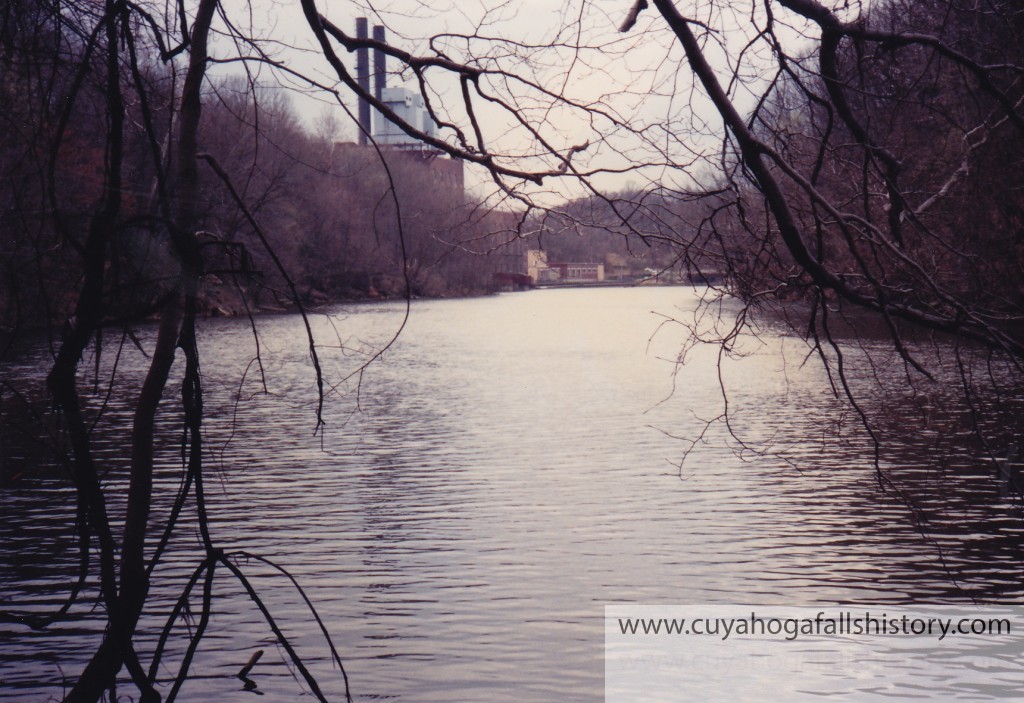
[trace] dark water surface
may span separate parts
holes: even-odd
[[[468,300],[417,302],[399,340],[361,376],[349,376],[400,327],[402,304],[352,305],[313,319],[327,381],[326,430],[315,437],[315,384],[300,319],[290,315],[257,320],[267,392],[263,395],[252,332],[245,320],[205,321],[201,340],[207,401],[207,482],[214,539],[227,550],[250,550],[290,570],[317,606],[344,660],[355,700],[486,702],[600,701],[603,697],[603,607],[612,603],[808,604],[1021,601],[1021,516],[986,464],[958,446],[942,387],[908,397],[898,370],[880,379],[889,392],[867,398],[898,430],[903,415],[935,414],[935,424],[897,437],[881,466],[924,507],[917,524],[899,495],[880,491],[869,442],[845,407],[831,395],[825,373],[800,341],[770,329],[741,345],[746,358],[719,363],[716,347],[698,346],[676,367],[687,329],[665,319],[692,320],[698,294],[689,287],[542,291]],[[0,492],[0,595],[4,609],[25,615],[57,609],[75,573],[73,494],[57,479],[23,480]],[[216,576],[213,620],[182,700],[254,701],[233,675],[257,648],[267,652],[251,675],[268,700],[296,700],[304,694],[255,607],[228,573]],[[67,619],[40,632],[0,623],[0,700],[44,700],[80,671],[103,626],[93,586]],[[343,683],[303,602],[287,580],[259,563],[239,561],[329,694],[342,700]],[[194,515],[186,510],[169,555],[154,576],[154,613],[142,625],[152,635],[199,560]],[[180,454],[171,403],[154,522],[161,525],[180,480]],[[115,514],[124,465],[124,436],[97,433]],[[683,460],[692,439],[724,409],[719,377],[727,387],[734,431],[751,446],[740,445],[716,422]],[[25,383],[42,373],[42,363],[31,357],[3,373]],[[189,630],[182,624],[161,676],[173,678]],[[107,412],[126,415],[132,393],[118,389]],[[145,364],[138,353],[125,349],[121,370]],[[100,367],[109,370],[116,347],[110,341]],[[22,450],[6,449],[8,462],[24,461]],[[851,372],[867,375],[850,352]]]

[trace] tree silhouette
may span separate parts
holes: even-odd
[[[674,253],[665,258],[701,277],[712,271],[725,277],[725,288],[709,288],[707,303],[729,292],[747,305],[737,319],[704,335],[728,353],[735,339],[754,328],[756,310],[782,310],[802,334],[873,437],[878,430],[848,379],[836,320],[862,314],[882,325],[889,348],[903,363],[909,384],[950,378],[942,350],[953,349],[951,371],[972,409],[993,393],[1019,391],[1024,345],[1021,338],[1024,199],[1019,176],[1024,155],[1024,13],[1012,2],[838,3],[792,0],[739,3],[624,2],[614,18],[587,1],[563,9],[544,39],[489,24],[490,12],[465,31],[422,37],[419,54],[380,39],[353,37],[314,0],[300,0],[307,32],[300,48],[316,54],[316,69],[293,69],[275,37],[262,39],[216,0],[160,4],[39,0],[6,4],[0,22],[4,234],[3,314],[13,330],[37,317],[62,324],[46,386],[71,450],[68,465],[77,492],[80,577],[56,619],[75,602],[95,559],[108,626],[101,645],[66,697],[71,701],[98,701],[126,668],[141,700],[158,700],[157,671],[171,626],[200,582],[208,596],[216,569],[239,578],[314,694],[326,698],[238,565],[246,555],[223,552],[210,530],[203,493],[203,385],[196,327],[214,275],[246,282],[257,259],[303,316],[307,288],[322,284],[326,269],[297,280],[297,253],[277,248],[288,221],[309,240],[296,245],[319,251],[336,228],[319,232],[296,211],[261,198],[283,183],[298,193],[287,161],[262,160],[259,174],[230,159],[229,129],[255,120],[247,100],[211,115],[211,65],[258,65],[286,83],[315,93],[351,117],[353,99],[363,101],[413,139],[482,173],[500,201],[517,208],[511,239],[529,238],[548,227],[604,229],[638,247],[655,244]],[[100,355],[104,331],[123,330],[154,315],[160,319],[146,374],[128,386],[138,388],[130,428],[130,481],[122,529],[114,529],[90,428],[99,420],[82,396],[81,360],[91,345]],[[466,242],[446,240],[456,221],[438,223],[429,202],[398,196],[413,189],[385,148],[373,145],[352,161],[375,156],[396,239],[392,250],[373,253],[400,263],[406,296],[417,286],[429,293],[433,263]],[[151,576],[187,500],[194,500],[204,552],[148,665],[135,649],[139,619],[146,607]],[[157,418],[170,396],[169,378],[180,365],[185,481],[166,524],[155,525],[151,515]],[[417,86],[439,130],[435,135],[409,123],[359,83],[342,57],[359,49],[380,51]],[[210,617],[208,597],[168,698],[177,696]],[[267,109],[265,133],[299,134],[284,110]],[[322,405],[324,382],[308,321],[312,384]],[[973,427],[994,459],[999,451],[977,421]],[[354,241],[337,256],[349,256],[366,243]],[[346,219],[336,209],[325,222]]]

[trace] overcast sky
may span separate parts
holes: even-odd
[[[338,26],[354,34],[355,17],[367,16],[371,24],[386,25],[390,43],[416,54],[431,54],[430,38],[445,34],[488,37],[470,42],[452,37],[436,41],[453,60],[484,60],[599,112],[570,107],[519,81],[489,81],[487,90],[516,105],[522,115],[558,153],[587,144],[572,160],[581,167],[619,169],[638,164],[654,164],[630,173],[597,177],[595,182],[603,188],[618,189],[661,181],[684,185],[687,178],[707,169],[706,161],[721,147],[722,123],[700,91],[692,91],[692,79],[680,49],[652,7],[642,13],[635,27],[625,35],[616,31],[630,9],[631,0],[596,0],[556,3],[545,0],[450,2],[395,0],[363,4],[320,1],[321,9]],[[338,80],[316,49],[297,0],[224,0],[225,11],[235,24],[261,39],[263,48],[274,58],[324,84],[334,86]],[[751,4],[730,2],[720,9],[713,3],[700,3],[698,19],[716,29],[707,51],[725,81],[735,68],[727,56],[737,56],[753,34],[757,17],[751,18]],[[490,149],[514,158],[519,167],[540,169],[557,165],[557,160],[535,158],[542,151],[535,138],[506,112],[476,101],[479,122]],[[456,79],[440,70],[429,70],[427,74],[432,104],[471,133]],[[306,97],[293,96],[293,103],[311,128],[333,98],[305,87]],[[752,85],[761,85],[767,63],[762,54],[747,53],[739,73]],[[391,59],[389,84],[416,88],[411,75]],[[356,138],[353,121],[335,105],[342,140]],[[550,181],[545,185],[566,197],[583,192],[576,184]],[[238,53],[238,49],[221,40],[214,51],[223,58]],[[264,83],[276,82],[266,69],[255,67]],[[350,71],[354,72],[354,57],[338,48]],[[740,104],[754,104],[741,87],[736,96]],[[355,114],[355,104],[343,86],[346,106]],[[303,88],[298,80],[285,79],[290,88]],[[440,136],[454,143],[454,134],[446,129]],[[468,183],[485,182],[469,174]]]

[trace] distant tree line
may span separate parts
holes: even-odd
[[[322,120],[320,130],[306,128],[285,93],[241,75],[212,81],[204,91],[198,146],[201,157],[218,166],[200,171],[197,210],[200,245],[207,254],[200,299],[206,313],[234,313],[292,305],[280,269],[288,270],[301,297],[308,303],[380,297],[463,295],[488,291],[493,273],[506,263],[483,257],[511,235],[508,214],[488,210],[454,183],[437,179],[438,161],[462,167],[430,150],[402,152],[338,142],[337,127]],[[0,327],[8,332],[26,325],[60,324],[71,314],[82,279],[81,253],[94,210],[106,187],[117,187],[121,201],[110,239],[104,297],[121,320],[143,319],[157,310],[174,258],[160,208],[161,170],[171,165],[182,76],[159,60],[160,49],[135,34],[123,71],[124,113],[120,120],[122,173],[118,184],[104,182],[110,160],[108,92],[102,79],[107,59],[91,47],[81,28],[101,17],[101,7],[69,5],[63,18],[47,1],[5,3],[0,20]],[[259,227],[269,246],[260,245],[253,227]]]
[[[659,182],[652,188],[592,195],[537,217],[543,243],[558,258],[593,258],[611,250],[654,265],[723,273],[728,292],[758,306],[781,300],[850,305],[882,314],[898,339],[906,322],[969,337],[1019,357],[1022,345],[1013,339],[1024,307],[1024,12],[1016,2],[975,3],[964,0],[887,1],[870,4],[849,24],[817,2],[781,2],[818,25],[820,41],[807,40],[801,53],[786,53],[778,39],[772,74],[767,60],[753,112],[734,117],[722,156],[722,170],[711,187],[680,189]],[[789,32],[769,15],[765,24],[771,32]],[[719,109],[731,109],[723,92]],[[711,170],[701,166],[693,174],[706,176]]]
[[[530,245],[546,250],[549,261],[605,263],[607,277],[636,282],[652,280],[724,282],[724,260],[712,239],[714,234],[706,222],[718,200],[705,194],[695,195],[663,188],[644,190],[633,189],[581,198],[539,213],[530,220],[531,231],[536,233],[536,241]]]
[[[322,119],[319,135],[304,129],[285,93],[255,86],[241,77],[217,84],[208,99],[209,106],[201,134],[202,144],[227,174],[245,174],[236,187],[271,242],[285,269],[292,273],[303,296],[311,302],[354,298],[463,295],[488,291],[497,262],[483,257],[508,233],[508,220],[500,213],[492,213],[464,192],[461,179],[453,175],[462,165],[430,150],[363,147],[336,138],[337,127]],[[208,221],[214,235],[232,241],[247,242],[251,225],[224,194],[209,203]],[[262,277],[254,289],[258,302],[270,303],[279,285],[265,275],[276,268],[257,254],[252,266]]]

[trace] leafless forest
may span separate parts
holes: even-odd
[[[159,413],[181,413],[185,482],[177,505],[194,500],[206,556],[185,589],[202,588],[218,569],[246,577],[209,529],[203,503],[203,380],[196,328],[205,314],[249,314],[285,307],[305,316],[317,304],[350,298],[464,295],[487,291],[503,250],[543,247],[569,260],[614,254],[637,265],[713,282],[704,301],[710,311],[724,295],[744,301],[743,315],[694,331],[694,342],[713,342],[728,356],[736,338],[780,318],[807,342],[808,363],[825,364],[833,389],[884,453],[887,418],[870,409],[870,378],[850,379],[843,354],[868,339],[885,341],[876,363],[901,366],[901,397],[910,406],[940,389],[968,409],[953,428],[1005,470],[1021,422],[989,419],[993,410],[1020,399],[1024,345],[1024,8],[1009,0],[672,2],[569,3],[544,30],[504,20],[539,10],[507,1],[448,30],[438,7],[420,36],[411,35],[409,17],[430,7],[374,9],[298,0],[289,30],[255,24],[247,4],[205,0],[7,0],[0,11],[0,326],[5,358],[16,352],[19,336],[50,329],[52,354],[44,413],[56,420],[61,459],[77,490],[80,575],[61,610],[30,626],[45,627],[66,612],[88,579],[98,579],[109,624],[103,643],[67,694],[67,701],[98,701],[126,671],[140,700],[157,700],[158,652],[141,657],[133,645],[163,536],[183,526],[152,523],[154,430]],[[132,418],[105,417],[88,398],[98,393],[79,368],[84,352],[133,343],[135,325],[159,320],[145,377],[111,379],[138,394]],[[357,97],[439,159],[460,160],[473,187],[462,191],[432,187],[429,161],[400,155],[381,145],[355,148]],[[385,53],[392,73],[422,95],[438,130],[431,134],[410,124],[357,82],[350,56],[361,47]],[[122,423],[130,439],[131,484],[122,529],[113,529],[91,435],[97,423]],[[391,28],[389,41],[354,36],[352,20],[368,15]],[[2,378],[3,411],[34,403],[13,378]],[[326,384],[310,332],[310,386]],[[316,683],[296,657],[296,669],[319,696]],[[200,615],[192,638],[197,647],[207,614]],[[184,384],[167,385],[180,364]]]

